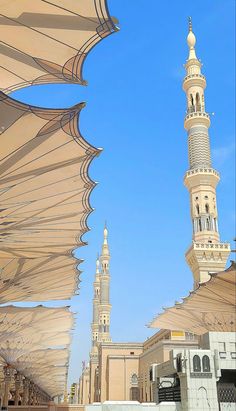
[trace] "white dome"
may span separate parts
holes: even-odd
[[[191,31],[190,31],[187,37],[187,41],[188,45],[190,48],[194,48],[194,47],[196,43],[196,38],[193,32]]]
[[[104,229],[104,237],[106,238],[108,235],[108,231],[106,227]]]

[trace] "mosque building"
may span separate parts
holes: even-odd
[[[236,403],[236,389],[232,382],[234,365],[233,360],[236,356],[235,327],[235,315],[227,308],[222,321],[219,303],[216,299],[211,300],[210,285],[214,287],[219,279],[228,284],[235,269],[235,264],[225,270],[230,251],[230,244],[221,242],[219,232],[216,193],[216,187],[219,181],[219,174],[212,166],[210,144],[208,130],[210,126],[210,116],[206,111],[204,92],[207,82],[201,71],[202,64],[196,55],[195,46],[196,40],[190,19],[187,40],[189,55],[185,65],[186,73],[183,84],[187,100],[187,111],[184,121],[184,126],[188,134],[189,169],[185,174],[184,183],[190,194],[190,207],[193,230],[192,243],[186,254],[186,260],[193,274],[195,298],[209,288],[201,309],[200,304],[194,309],[201,311],[202,316],[191,320],[192,324],[187,326],[186,312],[182,311],[181,320],[178,324],[175,308],[166,314],[168,316],[164,326],[160,327],[161,316],[150,325],[156,328],[162,328],[144,343],[113,343],[110,334],[110,319],[111,307],[109,295],[110,279],[109,265],[110,257],[108,242],[108,229],[104,228],[104,239],[101,255],[97,260],[94,287],[92,331],[92,346],[89,365],[85,369],[80,379],[79,404],[105,403],[103,401],[132,401],[162,403],[168,401],[177,404],[175,409],[166,407],[165,411],[172,410],[220,409],[218,402]],[[223,285],[221,290],[225,300],[232,297],[232,292],[224,290]],[[209,313],[208,307],[212,302],[214,309]],[[204,366],[202,370],[200,360]],[[208,287],[204,287],[207,281]],[[205,408],[206,403],[210,406]]]

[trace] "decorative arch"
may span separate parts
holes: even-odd
[[[134,385],[132,386],[137,385],[138,385],[138,377],[136,373],[134,373],[133,375],[132,373],[131,380],[131,385]]]
[[[198,91],[196,94],[196,107],[198,112],[200,109],[201,102],[200,97],[200,95]]]
[[[130,396],[130,400],[133,401],[139,401],[140,399],[140,391],[138,385],[138,377],[136,373],[133,373],[131,376],[131,381]]]

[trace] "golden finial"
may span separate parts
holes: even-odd
[[[189,17],[189,32],[187,38],[187,42],[190,49],[189,59],[196,59],[196,56],[194,48],[196,43],[196,39],[194,34],[192,30],[192,19],[193,18]]]
[[[189,27],[189,32],[192,31],[192,17],[190,16],[188,17]]]

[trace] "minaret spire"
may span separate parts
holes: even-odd
[[[190,15],[188,19],[189,25],[189,32],[192,31],[192,18]]]
[[[110,300],[110,274],[109,270],[110,256],[108,241],[108,231],[106,223],[105,224],[103,234],[104,238],[103,239],[102,251],[100,257],[101,271],[100,284],[101,290],[99,310],[99,336],[98,338],[100,342],[107,342],[111,341],[110,332],[110,313],[111,309]]]
[[[195,286],[209,279],[209,272],[216,272],[224,269],[230,250],[229,244],[221,244],[218,227],[218,218],[216,198],[216,187],[220,178],[218,172],[212,168],[211,159],[210,144],[208,130],[210,126],[210,116],[205,110],[205,100],[204,91],[206,87],[206,81],[205,77],[201,72],[202,64],[196,56],[195,48],[196,38],[192,29],[192,21],[190,17],[189,22],[189,30],[187,38],[187,42],[189,49],[189,55],[185,65],[186,73],[183,83],[183,88],[186,94],[187,100],[187,113],[184,122],[184,126],[188,133],[189,169],[185,175],[184,183],[190,193],[191,213],[193,228],[193,242],[186,254],[187,261],[193,273]]]
[[[192,27],[192,19],[193,18],[189,17],[189,32],[187,38],[187,43],[189,47],[189,56],[188,60],[194,59],[198,58],[196,56],[195,50],[196,38],[193,32]]]
[[[108,256],[109,257],[110,256],[109,252],[108,239],[108,231],[107,226],[105,221],[104,231],[103,234],[104,234],[104,238],[103,243],[101,256],[103,260],[103,256],[104,257],[109,260]]]

